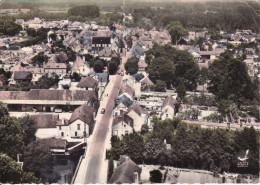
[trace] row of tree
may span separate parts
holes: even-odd
[[[143,125],[141,132],[134,132],[130,134],[126,134],[121,140],[116,135],[111,138],[112,147],[111,150],[107,151],[107,157],[111,157],[116,160],[119,159],[119,155],[127,155],[137,163],[141,164],[142,163],[148,164],[173,166],[182,168],[201,169],[212,171],[216,173],[220,173],[224,171],[228,172],[256,174],[257,175],[259,171],[258,159],[259,153],[259,133],[253,127],[238,131],[234,131],[226,129],[206,129],[199,126],[190,125],[182,122],[176,118],[162,121],[155,117],[153,120],[154,126],[153,130],[149,132],[147,125]],[[244,168],[239,168],[237,165],[237,157],[243,157],[246,150],[249,150],[249,158],[248,160],[249,166]],[[165,140],[169,144],[171,144],[171,148],[166,148]]]
[[[17,34],[22,30],[22,26],[16,23],[15,22],[14,18],[7,16],[0,16],[0,36],[4,35],[13,36]]]

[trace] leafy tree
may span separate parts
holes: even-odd
[[[153,90],[157,92],[165,92],[166,91],[166,87],[167,87],[165,82],[161,80],[156,80],[156,84],[153,86]]]
[[[158,82],[163,81],[167,84],[167,87],[169,87],[172,81],[174,73],[174,69],[175,69],[173,64],[169,59],[162,57],[158,57],[160,58],[155,58],[151,63],[148,68],[148,70],[149,76],[152,81],[161,80]],[[159,84],[162,85],[162,83]]]
[[[7,105],[2,103],[1,101],[0,103],[0,118],[4,117],[5,116],[9,116],[9,114],[8,110]]]
[[[0,75],[3,74],[8,78],[11,78],[12,73],[10,71],[6,71],[2,68],[0,68]]]
[[[53,86],[57,86],[59,79],[59,77],[55,74],[51,75],[53,76],[48,77],[48,74],[46,74],[42,76],[35,84],[36,85],[31,87],[37,89],[48,89]]]
[[[43,52],[40,52],[39,54],[32,58],[33,63],[39,65],[37,66],[42,67],[44,63],[46,63],[48,61],[48,57],[46,55],[45,56]]]
[[[152,163],[156,163],[156,162],[158,159],[160,155],[163,151],[165,149],[165,145],[164,145],[162,140],[157,138],[152,138],[148,140],[144,147],[144,151],[143,153],[144,159],[148,162]]]
[[[42,179],[44,181],[42,182],[46,182],[53,183],[47,178],[47,174],[51,174],[53,171],[52,166],[53,168],[54,160],[54,159],[51,153],[49,146],[39,141],[33,141],[25,147],[24,154],[23,153],[24,167],[24,171],[30,172],[34,172],[35,176]]]
[[[93,67],[95,72],[98,73],[99,73],[103,72],[104,68],[104,65],[102,61],[100,60],[96,60]]]
[[[26,116],[19,118],[20,123],[22,127],[24,130],[25,135],[24,140],[24,144],[27,145],[31,142],[36,140],[36,136],[35,135],[37,130],[35,122],[32,119],[31,120],[29,115],[26,115]]]
[[[108,70],[110,75],[112,75],[116,73],[118,68],[118,64],[116,62],[112,61],[110,61],[109,64]]]
[[[141,132],[139,132],[143,135],[149,132],[149,128],[147,124],[143,124],[141,128]]]
[[[239,59],[233,59],[230,53],[224,53],[219,60],[214,61],[209,67],[209,88],[208,86],[209,91],[215,94],[219,100],[222,99],[228,99],[234,101],[239,107],[246,100],[252,100],[257,97],[254,89],[254,85],[249,76],[247,70],[246,65]]]
[[[0,28],[0,34],[5,35],[13,36],[17,34],[22,30],[22,26],[18,24],[15,23],[13,19],[7,16],[1,16],[0,19],[0,25],[3,25]]]
[[[150,171],[150,181],[154,183],[162,183],[162,172],[161,174],[160,170],[154,170]]]
[[[28,184],[35,183],[40,183],[40,182],[32,173],[28,173],[23,171],[20,164],[19,164],[7,155],[5,154],[0,153],[0,182],[2,183],[19,184],[24,183]]]
[[[27,28],[26,31],[28,36],[35,37],[36,37],[37,33],[35,29],[33,28]]]
[[[130,74],[131,75],[136,74],[138,70],[138,63],[139,59],[135,57],[130,57],[132,58],[129,58],[125,64],[125,68],[126,72]]]
[[[71,16],[76,16],[87,17],[94,18],[99,17],[100,13],[99,7],[95,5],[86,5],[84,6],[77,6],[72,8],[68,10],[68,14]]]
[[[182,37],[188,35],[188,30],[183,27],[179,21],[171,21],[166,27],[170,34],[172,39],[172,42],[177,44],[177,41]]]
[[[149,78],[154,82],[157,80],[161,80],[166,82],[168,89],[172,83],[176,88],[179,83],[185,79],[184,83],[187,89],[188,90],[192,90],[196,88],[199,73],[199,69],[193,58],[191,54],[186,51],[181,51],[174,48],[170,45],[161,45],[155,44],[152,49],[147,51],[146,60],[148,67]]]
[[[0,142],[1,140],[0,150],[1,152],[6,154],[11,157],[11,158],[16,159],[17,154],[18,154],[22,153],[24,145],[23,141],[24,139],[24,132],[17,118],[13,117],[5,116],[0,118]]]
[[[76,72],[73,72],[72,76],[71,74],[71,79],[73,79],[77,82],[79,82],[81,79],[80,75]]]
[[[182,80],[178,85],[176,89],[176,91],[179,98],[180,96],[181,100],[182,98],[183,100],[186,95],[186,89],[184,84]]]
[[[112,57],[110,62],[114,62],[118,65],[116,66],[119,66],[121,62],[121,59],[118,57]]]

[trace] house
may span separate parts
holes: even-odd
[[[87,137],[92,134],[92,133],[94,126],[94,120],[96,112],[94,108],[89,106],[85,104],[84,104],[79,107],[75,109],[69,120],[65,119],[62,119],[57,122],[58,137],[61,138],[80,138]]]
[[[135,93],[135,89],[127,84],[123,86],[122,86],[119,91],[119,95],[118,98],[123,97],[121,96],[126,96],[132,100],[134,99]]]
[[[85,104],[96,108],[98,105],[97,97],[97,93],[92,91],[74,90],[58,90],[36,89],[32,89],[29,91],[0,91],[0,101],[8,105],[8,110],[11,111],[28,112],[28,111],[51,112],[60,112],[64,111],[69,112],[67,111],[73,110],[79,106]]]
[[[113,58],[118,58],[121,56],[119,55],[118,55],[116,51],[109,49],[105,49],[101,50],[98,54],[98,57],[101,59],[103,59],[107,61],[109,61]]]
[[[133,124],[135,132],[136,131],[141,131],[141,128],[143,124],[147,123],[148,119],[148,112],[142,107],[138,104],[135,104],[129,108],[127,114],[129,117],[133,119]]]
[[[143,60],[139,60],[138,65],[138,71],[140,72],[144,72],[148,66],[148,64]]]
[[[100,73],[90,72],[88,75],[91,77],[93,77],[97,80],[99,84],[98,86],[102,88],[104,88],[108,82],[109,78],[108,74],[106,72]]]
[[[84,76],[88,76],[87,75],[90,71],[90,69],[87,64],[83,61],[81,57],[77,56],[77,57],[74,63],[73,64],[71,71],[73,75],[74,72],[76,72],[80,75]]]
[[[14,84],[22,82],[30,82],[32,79],[32,73],[27,71],[15,71],[13,76]]]
[[[104,47],[108,47],[108,49],[111,45],[111,38],[109,37],[98,37],[96,36],[92,38],[92,50],[93,54],[98,54],[102,49],[103,51]]]
[[[133,132],[133,119],[129,117],[126,113],[124,113],[120,115],[115,117],[113,120],[112,128],[112,132],[113,136],[116,136],[121,137],[126,134],[128,134]]]
[[[115,100],[115,107],[113,111],[113,117],[115,117],[122,114],[123,112],[127,112],[128,108],[133,104],[133,101],[125,95],[123,95],[119,97]]]
[[[30,115],[30,119],[35,123],[35,127],[37,130],[35,136],[36,134],[36,137],[41,139],[46,138],[54,138],[58,136],[57,134],[56,124],[59,119],[59,117],[58,115],[50,114],[37,114],[35,115]]]
[[[142,171],[142,169],[130,159],[129,158],[115,168],[113,173],[110,179],[109,178],[109,183],[112,184],[129,184],[133,183],[138,184],[140,180],[140,175]]]
[[[143,49],[142,46],[138,45],[137,44],[133,50],[132,55],[134,57],[140,58],[144,60],[144,56],[145,54]]]
[[[173,97],[169,95],[163,102],[162,107],[161,119],[164,120],[167,118],[168,118],[172,119],[176,113],[176,107],[178,103]]]
[[[80,88],[80,90],[88,90],[98,92],[98,81],[93,77],[88,76],[86,77],[81,79],[79,83],[77,85],[78,88]]]
[[[0,77],[0,86],[3,86],[8,84],[8,80],[4,74],[1,74]]]
[[[141,86],[141,91],[145,92],[149,92],[150,91],[152,86],[154,86],[154,83],[148,78],[150,77],[144,77],[144,78],[140,80]]]
[[[61,77],[67,74],[67,65],[63,62],[65,62],[69,59],[68,58],[66,54],[61,54],[57,55],[53,55],[44,66],[45,73],[51,74],[54,73]]]

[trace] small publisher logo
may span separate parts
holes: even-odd
[[[242,168],[247,167],[248,167],[248,156],[249,150],[247,150],[244,156],[240,157],[242,156],[238,157],[238,159],[237,166],[241,168],[242,166]]]

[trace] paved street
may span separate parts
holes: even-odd
[[[100,169],[105,165],[101,165],[105,162],[105,150],[106,140],[110,138],[106,136],[109,130],[109,123],[112,118],[112,113],[114,105],[114,101],[118,95],[123,76],[119,75],[115,75],[111,80],[108,86],[105,91],[104,96],[109,93],[109,97],[103,97],[104,99],[103,103],[101,103],[99,110],[105,108],[105,114],[98,119],[100,115],[97,115],[97,121],[93,135],[92,140],[87,149],[85,158],[80,166],[75,183],[82,183],[86,184],[91,183],[101,183],[101,178],[104,179],[102,176],[107,174],[107,169]],[[120,71],[124,69],[124,64],[131,55],[132,49],[128,52],[127,52],[125,57],[122,57],[122,63],[120,67]],[[132,45],[135,46],[135,43]],[[111,89],[111,85],[113,85],[112,87]],[[100,112],[97,113],[100,114]],[[105,106],[104,105],[105,102]]]

